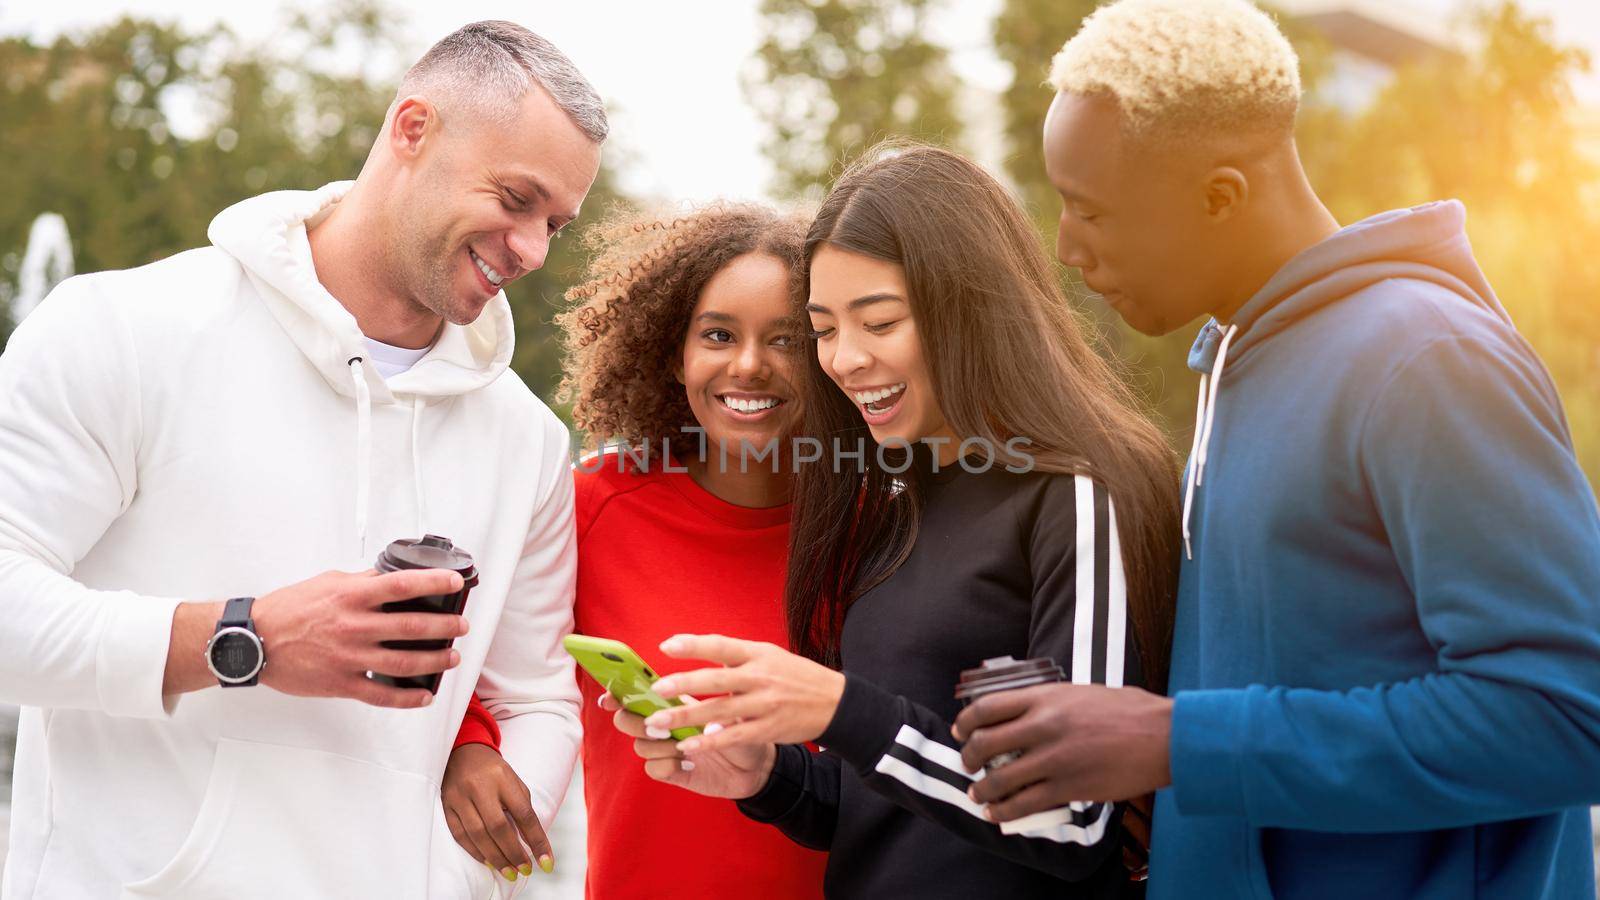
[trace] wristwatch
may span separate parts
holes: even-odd
[[[254,597],[242,597],[228,600],[215,632],[208,642],[205,651],[207,664],[210,670],[218,679],[222,687],[254,686],[264,665],[266,653],[264,643],[256,633],[250,614]]]

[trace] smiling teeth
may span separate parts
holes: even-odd
[[[498,286],[504,282],[504,277],[497,272],[473,252],[469,250],[469,254],[480,270],[493,285]]]
[[[748,413],[753,413],[772,408],[778,405],[780,401],[776,398],[765,398],[754,400],[726,397],[721,397],[720,399],[726,406],[737,411]]]
[[[904,382],[890,387],[870,392],[857,392],[853,394],[858,403],[862,405],[881,401],[904,390],[906,386]]]

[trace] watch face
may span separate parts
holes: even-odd
[[[241,631],[227,631],[217,636],[211,647],[211,660],[214,670],[223,677],[239,679],[248,678],[255,670],[260,660],[260,651],[255,641],[247,634]]]

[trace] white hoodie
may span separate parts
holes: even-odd
[[[514,326],[503,294],[470,327],[447,326],[427,357],[386,384],[359,360],[367,351],[354,319],[316,280],[306,234],[350,188],[348,183],[247,199],[217,216],[208,233],[214,245],[135,269],[76,277],[60,285],[16,331],[0,361],[0,701],[23,705],[3,898],[337,899],[492,896],[495,877],[456,846],[443,822],[438,785],[469,696],[476,686],[502,726],[507,758],[529,785],[540,820],[549,823],[568,786],[580,733],[574,672],[559,640],[570,631],[575,557],[567,431],[509,370]],[[442,533],[474,555],[482,580],[469,596],[461,666],[447,674],[431,707],[390,711],[351,701],[291,697],[262,686],[161,697],[171,620],[176,602],[260,595],[330,569],[363,571],[391,539]]]

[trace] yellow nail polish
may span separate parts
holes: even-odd
[[[539,856],[538,863],[541,870],[548,874],[553,873],[554,863],[553,858],[548,854]]]
[[[523,877],[531,876],[533,870],[532,864],[525,863],[518,867],[518,870]]]
[[[507,867],[501,870],[501,874],[509,881],[514,882],[517,876],[517,870],[511,867]]]

